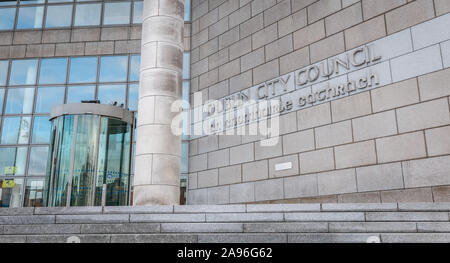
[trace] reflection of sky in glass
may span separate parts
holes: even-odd
[[[100,82],[126,81],[127,74],[128,58],[127,56],[115,56],[111,57],[101,57],[100,68]]]
[[[32,147],[30,150],[30,157],[28,171],[28,175],[45,175],[47,162],[46,158],[42,158],[43,156],[47,156],[48,154],[48,147]]]
[[[103,24],[107,25],[120,24],[129,24],[130,22],[130,17],[131,3],[129,2],[123,2],[119,3],[105,3],[104,12],[104,19]]]
[[[9,85],[23,85],[28,84],[30,85],[35,84],[36,80],[37,68],[37,60],[13,60],[11,68],[10,79],[9,83],[11,84]]]
[[[19,14],[18,18],[17,27],[18,29],[37,28],[42,28],[42,24],[43,14],[44,9],[41,5],[41,7],[21,7],[19,10]]]
[[[0,9],[0,30],[6,30],[13,29],[14,25],[15,13],[16,8],[4,8]]]
[[[82,26],[99,25],[100,22],[101,4],[85,4],[81,5],[77,5],[76,8],[75,20],[74,25],[77,26]]]
[[[190,21],[191,16],[190,13],[191,9],[190,2],[192,1],[188,0],[185,0],[184,7],[184,21]]]
[[[1,144],[24,144],[28,143],[29,134],[31,121],[31,117],[11,117],[7,118],[4,118],[3,123],[2,131]]]
[[[3,107],[3,102],[5,89],[0,89],[0,115],[1,113],[2,110],[1,110]]]
[[[66,82],[67,62],[67,58],[58,58],[56,59],[42,59],[41,62],[40,68],[39,83],[42,84],[55,84],[64,83]]]
[[[133,23],[142,23],[143,6],[143,2],[134,2],[133,15]]]
[[[110,104],[117,101],[118,105],[119,105],[125,102],[125,92],[126,88],[125,85],[102,85],[98,87],[98,99],[100,100],[101,104]]]
[[[96,82],[97,64],[97,57],[82,57],[78,58],[71,58],[69,81],[71,83],[81,83]]]
[[[27,154],[27,147],[14,147],[12,148],[0,148],[0,175],[4,175],[5,167],[15,166],[16,167],[16,171],[15,175],[24,175],[26,158]]]
[[[72,15],[72,5],[58,5],[56,6],[48,6],[47,11],[45,27],[47,28],[56,27],[62,27],[69,26],[71,25]]]
[[[13,89],[8,89],[6,106],[5,110],[5,114],[24,114],[31,113],[32,109],[34,93],[34,88],[17,88]]]
[[[67,98],[67,103],[81,103],[82,100],[91,100],[95,99],[95,86],[70,86],[68,87]]]
[[[181,173],[188,173],[188,152],[189,150],[188,143],[182,143],[181,148]]]
[[[183,79],[190,79],[190,54],[189,52],[185,52],[183,55]]]
[[[2,1],[0,2],[0,6],[15,5],[17,4],[17,1],[15,0],[12,0],[8,1]]]
[[[73,0],[48,0],[49,3],[53,3],[64,2],[73,2]]]
[[[138,101],[138,96],[139,84],[131,84],[133,85],[129,85],[128,105],[129,110],[132,111],[137,111]]]
[[[49,117],[45,116],[42,117],[40,116],[36,117],[34,117],[33,126],[32,143],[37,144],[44,144],[49,142],[51,127],[51,122],[49,121]]]
[[[35,112],[38,113],[48,113],[50,112],[52,107],[63,103],[64,97],[64,87],[39,87],[37,93],[38,91],[36,102],[36,108]],[[48,95],[51,94],[51,96]]]
[[[7,75],[8,65],[8,61],[0,61],[0,86],[5,86],[6,84]]]
[[[133,55],[132,57],[131,55],[130,68],[130,81],[139,81],[140,69],[140,55]]]
[[[44,0],[21,0],[20,3],[21,4],[23,5],[28,4],[36,4],[43,3],[46,1]]]
[[[188,103],[189,103],[190,87],[190,81],[188,80],[184,80],[182,83],[182,90],[183,106],[185,106],[185,102]]]

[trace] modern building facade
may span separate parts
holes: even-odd
[[[450,3],[446,0],[193,0],[96,1],[37,0],[35,1],[0,1],[0,103],[1,107],[0,156],[1,205],[5,207],[42,206],[50,191],[44,187],[52,178],[52,152],[55,148],[51,119],[70,118],[69,111],[50,117],[52,107],[93,100],[134,114],[135,120],[124,124],[131,124],[129,169],[115,173],[128,179],[125,202],[134,205],[187,203],[192,204],[371,202],[450,202]],[[74,189],[75,160],[69,166],[72,176],[66,183],[65,204],[75,199],[73,193],[90,186],[87,197],[71,205],[99,205],[103,191],[98,191],[98,159],[96,166],[88,168],[92,180]],[[96,131],[101,133],[98,123],[109,115],[85,111],[71,114],[78,120],[87,117],[97,119]],[[177,134],[173,120],[182,119],[182,134]],[[86,132],[99,142],[91,151],[99,153],[100,141],[95,132]],[[116,171],[104,170],[103,182]],[[112,120],[121,120],[113,114]]]

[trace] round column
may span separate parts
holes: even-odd
[[[171,121],[177,113],[171,111],[171,106],[174,101],[181,99],[182,89],[183,32],[184,22],[184,0],[144,0],[142,35],[141,62],[137,130],[133,204],[137,206],[152,205],[167,205],[180,204],[180,183],[181,137],[173,134],[171,128]]]

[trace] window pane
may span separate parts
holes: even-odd
[[[7,117],[9,118],[4,118],[3,123],[1,140],[1,144],[27,144],[28,142],[29,135],[31,123],[31,117]]]
[[[6,61],[0,61],[0,86],[5,86],[6,84],[7,75],[8,65],[8,61],[4,60]]]
[[[97,64],[97,57],[80,57],[78,58],[71,58],[70,68],[69,81],[71,83],[81,83],[96,82]]]
[[[47,160],[48,152],[48,147],[32,147],[30,150],[30,155],[28,171],[28,175],[45,175],[46,173]]]
[[[131,84],[133,85],[129,85],[128,105],[128,109],[131,111],[137,111],[138,101],[138,93],[139,85],[137,84]]]
[[[17,26],[18,29],[39,28],[43,27],[42,26],[42,23],[44,7],[40,6],[42,7],[20,7],[19,12]]]
[[[190,21],[191,19],[191,11],[190,13],[191,9],[190,3],[191,1],[189,0],[185,0],[184,3],[184,21]]]
[[[39,84],[60,84],[66,82],[67,62],[67,58],[58,58],[56,59],[43,59],[41,60],[39,80]]]
[[[110,104],[116,102],[117,102],[118,105],[123,104],[124,104],[125,100],[125,89],[126,91],[125,85],[100,85],[98,89],[98,99],[100,100],[101,104]]]
[[[119,3],[105,3],[104,18],[103,24],[106,25],[125,24],[129,24],[130,22],[130,18],[131,2],[123,2]]]
[[[0,187],[0,210],[2,207],[9,208],[16,208],[21,207],[21,201],[23,189],[23,184],[24,180],[22,179],[15,179],[11,180],[14,184],[13,188],[1,189]],[[2,182],[6,179],[0,179],[0,185]]]
[[[84,26],[99,25],[100,23],[101,4],[81,4],[76,6],[75,20],[74,25],[77,26]]]
[[[143,6],[143,2],[134,2],[133,13],[133,23],[142,23]]]
[[[190,54],[189,52],[185,52],[183,55],[183,79],[190,79]]]
[[[189,147],[189,143],[185,142],[183,142],[181,146],[181,173],[188,173],[188,159]]]
[[[0,148],[0,175],[24,175],[25,171],[25,167],[27,154],[27,147],[15,147],[11,148]]]
[[[24,5],[29,4],[38,4],[43,3],[46,1],[44,0],[20,0],[20,4]]]
[[[48,0],[48,3],[52,3],[65,2],[73,2],[73,0]]]
[[[4,8],[0,9],[0,30],[9,30],[13,29],[14,25],[15,15],[16,8]]]
[[[114,56],[112,57],[101,57],[100,70],[100,82],[107,82],[126,81],[127,77],[128,57],[126,56]]]
[[[9,81],[10,85],[32,85],[36,83],[37,65],[38,60],[13,60],[12,63],[11,68],[10,79]]]
[[[57,106],[55,105],[63,104],[65,88],[63,87],[40,87],[37,92],[36,107],[35,113],[50,113],[52,107]]]
[[[70,86],[68,87],[67,96],[67,103],[81,103],[81,101],[86,100],[94,100],[95,98],[95,86]]]
[[[190,87],[190,81],[188,80],[184,80],[182,83],[182,91],[183,107],[185,107],[185,104],[189,103]]]
[[[133,55],[131,56],[130,67],[130,81],[139,81],[140,69],[140,55]]]
[[[5,0],[7,1],[2,1],[0,2],[0,6],[5,6],[16,5],[17,3],[17,1],[15,0]]]
[[[0,115],[2,112],[3,107],[3,103],[4,97],[5,89],[0,89]]]
[[[49,121],[49,117],[42,117],[38,116],[40,117],[34,117],[33,127],[32,138],[32,143],[35,144],[44,144],[49,143],[50,134],[51,130],[51,122]]]
[[[68,27],[71,25],[72,17],[72,5],[58,5],[56,6],[48,6],[47,9],[46,21],[45,26],[46,28],[59,27]]]
[[[40,207],[44,206],[43,200],[44,190],[44,185],[45,181],[44,179],[40,179],[38,180],[27,180],[24,197],[24,207]]]
[[[34,88],[17,88],[13,89],[8,89],[6,103],[5,114],[24,114],[31,113],[33,108]]]

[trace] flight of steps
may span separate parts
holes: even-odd
[[[153,243],[166,242],[189,243],[227,243],[232,242],[247,243],[286,243],[319,242],[323,243],[348,242],[450,242],[450,203],[391,203],[382,204],[309,204],[253,205],[201,206],[159,206],[137,207],[24,208],[14,209],[0,208],[0,242],[107,242],[144,242]]]

